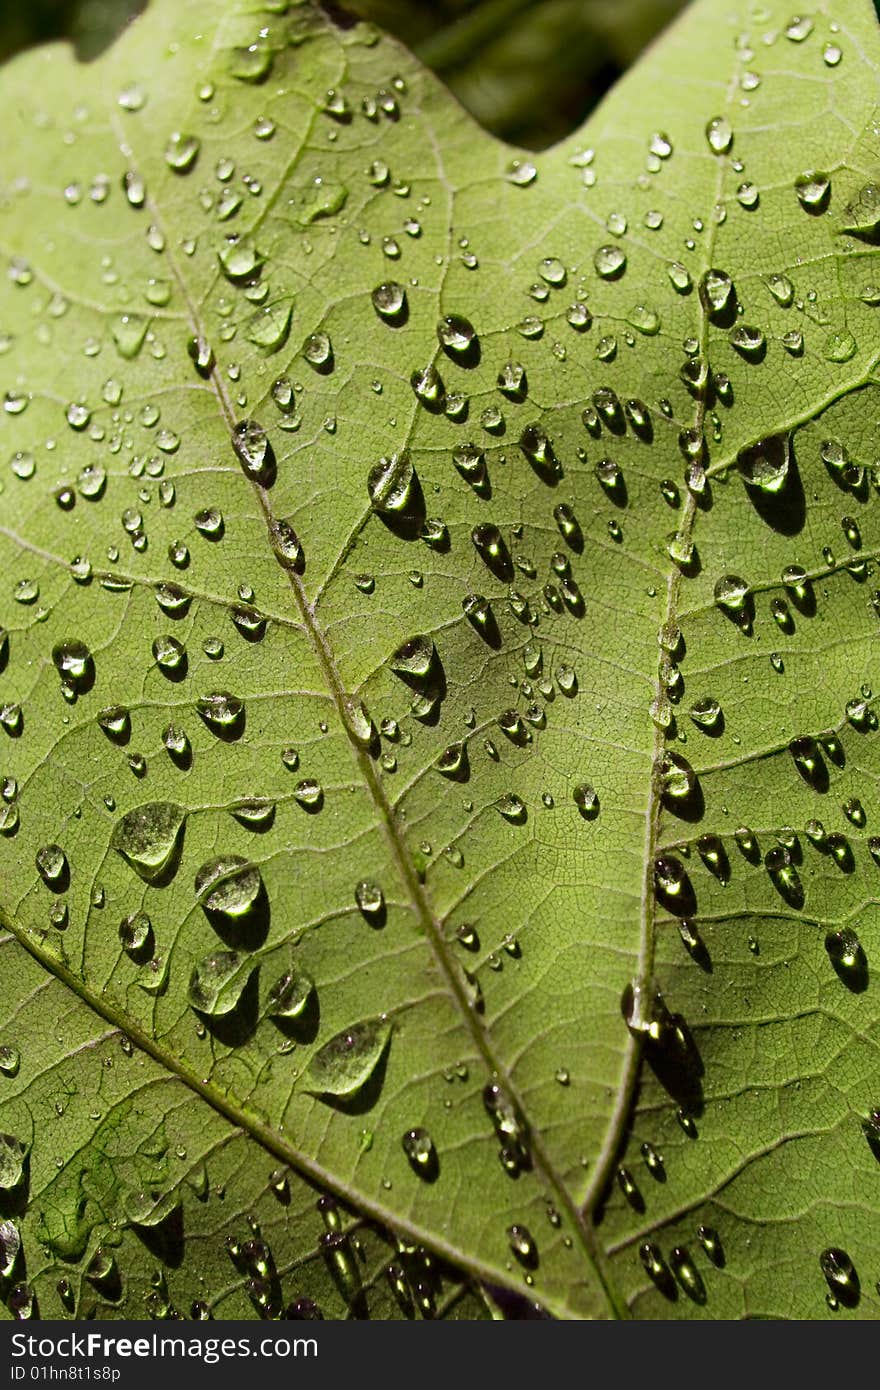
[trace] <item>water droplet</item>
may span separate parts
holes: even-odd
[[[67,859],[63,849],[58,844],[47,844],[38,850],[35,857],[36,867],[44,883],[55,891],[59,891],[65,886],[69,873]]]
[[[4,1218],[0,1223],[0,1277],[5,1279],[11,1277],[21,1248],[21,1239],[19,1231],[14,1221]]]
[[[265,429],[254,420],[243,420],[236,424],[232,432],[232,441],[234,450],[246,475],[264,483],[274,468],[274,455]]]
[[[638,303],[627,313],[627,322],[640,333],[647,336],[652,336],[658,333],[661,325],[660,315],[654,308],[643,303]]]
[[[525,455],[540,471],[557,476],[560,470],[550,439],[540,424],[533,423],[525,426],[519,438],[519,445]]]
[[[367,484],[371,505],[374,511],[393,516],[405,513],[411,504],[416,478],[409,451],[405,449],[380,460],[369,473]]]
[[[22,1179],[27,1158],[29,1147],[14,1135],[7,1133],[0,1133],[0,1189],[11,1190],[18,1186]]]
[[[407,298],[405,287],[397,282],[390,281],[380,284],[372,291],[371,298],[374,309],[381,319],[393,323],[404,321],[408,311]]]
[[[828,335],[823,342],[822,352],[826,360],[840,363],[850,361],[855,354],[857,349],[856,339],[849,330],[839,330]]]
[[[657,764],[657,775],[662,795],[666,801],[671,801],[674,808],[675,802],[684,802],[691,798],[697,785],[696,775],[690,763],[680,754],[666,750],[659,758]]]
[[[20,1068],[21,1056],[19,1049],[13,1045],[5,1044],[0,1047],[0,1074],[10,1077],[16,1077]]]
[[[667,274],[674,288],[680,293],[686,293],[690,291],[692,287],[692,278],[686,266],[678,262],[672,262],[667,267]]]
[[[732,279],[725,271],[715,268],[709,268],[701,278],[699,288],[700,298],[709,317],[714,320],[724,317],[735,301],[735,292]]]
[[[197,711],[207,726],[221,736],[236,732],[243,721],[244,711],[244,702],[227,691],[216,691],[199,698],[196,705]]]
[[[819,1258],[820,1269],[827,1282],[830,1294],[835,1300],[848,1308],[854,1308],[860,1300],[860,1281],[853,1262],[845,1250],[835,1247],[829,1247],[821,1252]]]
[[[513,793],[506,793],[496,799],[494,803],[496,809],[503,818],[511,823],[518,824],[524,823],[527,817],[526,807],[522,799]]]
[[[507,1228],[507,1236],[510,1249],[520,1263],[530,1269],[536,1268],[538,1263],[538,1255],[536,1243],[527,1227],[521,1224],[513,1224]]]
[[[651,1176],[658,1182],[666,1182],[666,1172],[662,1156],[650,1142],[646,1141],[640,1145],[640,1154]]]
[[[515,158],[509,162],[504,172],[504,176],[508,183],[521,187],[525,187],[533,183],[537,177],[537,169],[532,160]]]
[[[670,1253],[669,1265],[680,1288],[695,1304],[702,1305],[706,1303],[707,1295],[705,1285],[701,1275],[686,1247],[675,1246]]]
[[[176,863],[180,840],[187,814],[184,808],[172,802],[152,802],[137,807],[122,817],[114,827],[110,843],[144,881],[153,882],[162,879]]]
[[[291,1018],[298,1018],[303,1015],[315,988],[314,982],[309,974],[299,968],[291,967],[270,989],[268,995],[268,1012],[272,1017]]]
[[[706,137],[710,150],[716,154],[723,154],[729,151],[733,142],[733,131],[729,120],[724,116],[715,116],[707,124],[705,130]]]
[[[439,1167],[435,1144],[426,1129],[417,1127],[406,1132],[402,1138],[402,1147],[415,1173],[425,1181],[433,1181],[438,1175]]]
[[[292,299],[284,298],[263,305],[246,320],[244,327],[244,334],[248,341],[260,349],[264,355],[269,355],[283,346],[289,335],[293,309]]]
[[[198,900],[206,910],[232,920],[245,916],[253,910],[263,889],[262,877],[258,868],[241,856],[228,854],[215,857],[205,862],[198,870],[195,877],[195,890]]]
[[[151,920],[147,913],[141,909],[131,913],[120,922],[118,932],[119,938],[124,950],[134,958],[152,953],[152,927]]]
[[[615,278],[623,274],[626,268],[627,258],[621,247],[613,245],[606,245],[597,249],[592,260],[597,273],[602,278]]]
[[[802,207],[809,212],[815,213],[823,211],[827,205],[830,195],[831,180],[827,173],[816,171],[809,171],[801,174],[795,179],[794,187],[797,198]]]
[[[785,274],[774,273],[765,276],[765,282],[773,298],[784,307],[790,306],[794,297],[794,287],[791,281]]]
[[[740,613],[744,610],[749,592],[749,587],[746,581],[737,576],[728,574],[720,577],[714,587],[714,596],[716,604],[725,611],[734,614]]]
[[[717,1230],[707,1225],[701,1225],[698,1229],[697,1235],[703,1249],[710,1260],[716,1267],[721,1268],[725,1265],[725,1257],[723,1247]]]
[[[598,794],[590,783],[579,783],[574,788],[572,794],[574,802],[584,819],[592,820],[598,816],[600,807]]]
[[[788,477],[791,457],[790,435],[778,434],[762,439],[738,452],[737,457],[737,467],[745,482],[760,491],[773,494],[782,490]]]
[[[445,403],[445,389],[442,379],[433,364],[428,364],[425,368],[415,370],[412,374],[410,380],[412,388],[417,399],[429,409],[436,411],[442,410]]]
[[[294,798],[300,806],[309,811],[315,811],[320,809],[323,803],[324,794],[320,783],[313,779],[304,779],[298,783],[294,789]]]
[[[182,174],[188,173],[194,166],[200,150],[200,141],[196,136],[175,131],[170,137],[165,148],[165,159],[169,166],[176,172]]]
[[[643,1267],[655,1285],[669,1298],[675,1296],[675,1286],[668,1267],[658,1246],[652,1242],[643,1242],[639,1248],[639,1257]]]
[[[258,42],[247,46],[233,48],[230,55],[229,68],[231,75],[240,81],[252,84],[258,84],[264,82],[271,71],[273,60],[272,50],[263,43]]]
[[[234,951],[221,950],[208,954],[193,967],[188,986],[188,999],[193,1008],[212,1017],[227,1015],[237,1007],[255,967],[255,962]]]
[[[166,674],[172,677],[185,672],[187,663],[186,650],[182,643],[172,636],[164,635],[153,640],[152,647],[153,657],[161,670]]]
[[[381,886],[373,881],[364,879],[358,882],[355,889],[355,900],[359,909],[366,919],[374,925],[381,925],[384,921],[386,909],[384,896]]]
[[[383,1057],[391,1037],[391,1025],[383,1018],[371,1018],[356,1023],[339,1033],[322,1046],[311,1058],[305,1077],[305,1087],[310,1093],[352,1100],[362,1090],[373,1075]]]
[[[440,344],[451,356],[466,357],[473,352],[477,339],[476,331],[470,320],[458,315],[450,315],[441,319],[437,325],[437,336]]]
[[[94,676],[94,665],[90,651],[84,643],[76,639],[69,639],[54,646],[52,652],[52,660],[62,680],[62,688],[72,694],[87,689]]]
[[[862,992],[867,982],[868,969],[866,956],[857,933],[854,929],[848,927],[826,933],[825,947],[832,965],[841,981],[854,992]],[[828,841],[832,841],[832,836],[828,836]]]

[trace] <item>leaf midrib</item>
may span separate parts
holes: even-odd
[[[449,991],[490,1075],[498,1076],[525,1117],[528,1111],[506,1069],[494,1054],[487,1034],[466,996],[464,983],[448,951],[441,924],[433,912],[398,828],[396,818],[368,751],[357,743],[350,731],[346,711],[350,700],[332,652],[298,573],[278,563],[288,582],[305,631],[324,674],[353,757],[372,798],[390,853],[407,887],[421,925],[445,979]],[[533,1131],[529,1141],[535,1169],[545,1179],[561,1207],[566,1211],[610,1309],[619,1317],[622,1312],[607,1276],[591,1229],[548,1157],[539,1132]],[[183,298],[194,336],[205,337],[197,307],[175,257],[171,255],[167,264]],[[238,419],[215,361],[208,377],[230,438]],[[269,531],[274,519],[268,492],[255,478],[246,478],[256,496]],[[148,197],[147,204],[157,225],[162,226],[160,211]],[[433,1236],[426,1242],[436,1246]],[[462,1264],[460,1252],[455,1259]]]

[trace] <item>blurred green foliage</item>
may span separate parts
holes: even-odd
[[[546,147],[580,124],[608,88],[683,5],[684,0],[347,0],[346,5],[399,37],[442,77],[456,96],[484,127],[512,142],[534,148]]]
[[[581,122],[607,89],[682,6],[685,0],[343,0],[343,6],[396,35],[441,76],[456,96],[483,126],[506,140],[538,149],[553,143]],[[33,44],[62,37],[70,38],[83,61],[98,55],[146,0],[0,0],[0,61]],[[221,6],[224,0],[205,0]]]
[[[79,58],[85,60],[96,57],[111,41],[128,20],[143,8],[147,0],[0,0],[0,60],[4,60],[20,50],[35,44],[61,38],[68,38],[74,44]]]

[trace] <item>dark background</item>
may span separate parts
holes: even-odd
[[[556,141],[578,125],[625,68],[682,7],[686,0],[341,0],[344,6],[397,35],[440,75],[455,94],[483,125],[509,141],[538,149]],[[30,44],[69,37],[83,61],[96,57],[146,0],[0,0],[0,62]],[[205,0],[205,4],[225,4],[227,0]]]

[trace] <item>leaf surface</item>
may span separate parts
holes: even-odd
[[[277,1315],[306,1296],[331,1316],[482,1315],[522,1294],[556,1316],[823,1316],[829,1290],[843,1314],[868,1315],[877,1266],[876,995],[870,965],[877,935],[877,439],[877,22],[871,5],[821,6],[805,21],[704,1],[693,6],[572,139],[534,159],[494,141],[395,43],[308,5],[249,7],[157,0],[98,63],[78,68],[61,46],[15,60],[1,79],[12,130],[3,172],[5,468],[0,506],[3,794],[0,895],[4,981],[2,1127],[29,1150],[3,1200],[24,1247],[4,1275],[9,1313],[128,1315]]]

